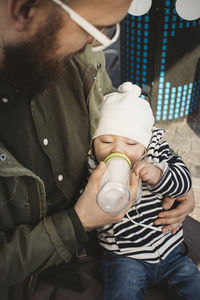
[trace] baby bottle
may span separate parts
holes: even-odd
[[[116,214],[121,212],[128,204],[130,199],[130,188],[129,190],[130,182],[130,178],[131,162],[127,156],[121,153],[113,153],[106,157],[104,161],[107,167],[102,179],[97,197],[97,202],[99,206],[104,212],[112,214]]]

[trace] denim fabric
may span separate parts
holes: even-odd
[[[110,251],[104,251],[104,258],[102,262],[102,269],[104,280],[104,300],[143,300],[145,292],[148,286],[163,285],[166,289],[170,300],[200,300],[200,272],[194,264],[192,260],[186,256],[182,255],[181,246],[177,246],[165,259],[156,264],[151,264],[141,260],[137,260],[123,256],[118,255]]]

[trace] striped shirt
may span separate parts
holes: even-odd
[[[175,197],[179,197],[189,191],[191,187],[191,177],[189,171],[180,157],[173,155],[170,151],[168,143],[161,140],[165,131],[154,127],[151,141],[147,150],[147,160],[162,169],[163,174],[160,180],[156,185],[152,186],[142,181],[142,190],[140,202],[134,204],[129,210],[122,220],[116,224],[104,226],[98,229],[98,235],[101,246],[108,250],[114,251],[116,254],[125,256],[131,258],[144,260],[150,263],[157,263],[161,260],[165,259],[170,252],[179,244],[183,241],[183,229],[181,227],[176,234],[167,233],[163,234],[161,230],[161,226],[156,227],[153,223],[159,212],[163,211],[161,204],[165,196]]]

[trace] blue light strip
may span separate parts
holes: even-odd
[[[186,116],[191,112],[197,109],[197,104],[199,97],[200,90],[198,92],[198,96],[196,90],[192,83],[186,84],[184,86],[172,87],[170,82],[165,82],[166,56],[167,52],[168,36],[174,37],[177,29],[184,28],[188,28],[191,26],[197,26],[200,24],[200,20],[191,22],[184,20],[177,15],[175,8],[172,8],[170,0],[165,0],[165,13],[163,29],[162,50],[161,54],[160,75],[159,82],[157,103],[156,114],[156,121],[165,120],[170,120],[175,119]],[[174,0],[174,6],[176,1]]]
[[[147,15],[140,17],[128,16],[126,22],[125,31],[126,29],[125,37],[125,44],[127,48],[125,56],[125,60],[124,62],[126,66],[124,74],[125,80],[130,80],[139,85],[145,85],[147,81],[147,69],[148,55],[149,33],[149,15]],[[127,30],[128,26],[130,30]],[[131,24],[131,28],[130,25],[128,25]]]

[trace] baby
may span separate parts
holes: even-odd
[[[140,97],[141,89],[129,81],[119,87],[118,91],[105,96],[105,99],[101,108],[99,123],[93,138],[93,152],[89,161],[92,166],[105,159],[109,154],[117,152],[124,154],[130,159],[133,166],[132,170],[142,181],[142,188],[141,199],[131,207],[121,222],[112,225],[108,225],[98,229],[100,244],[104,249],[104,257],[102,265],[104,280],[104,300],[130,299],[139,300],[143,299],[147,286],[163,284],[168,288],[168,294],[174,299],[200,299],[200,273],[194,264],[187,256],[183,256],[182,250],[180,245],[183,240],[183,231],[182,227],[174,234],[162,232],[161,227],[154,226],[153,222],[162,209],[161,202],[167,196],[178,198],[188,192],[191,187],[191,177],[189,171],[180,157],[171,154],[167,141],[161,141],[165,130],[154,127],[154,119],[151,108],[148,102]]]

